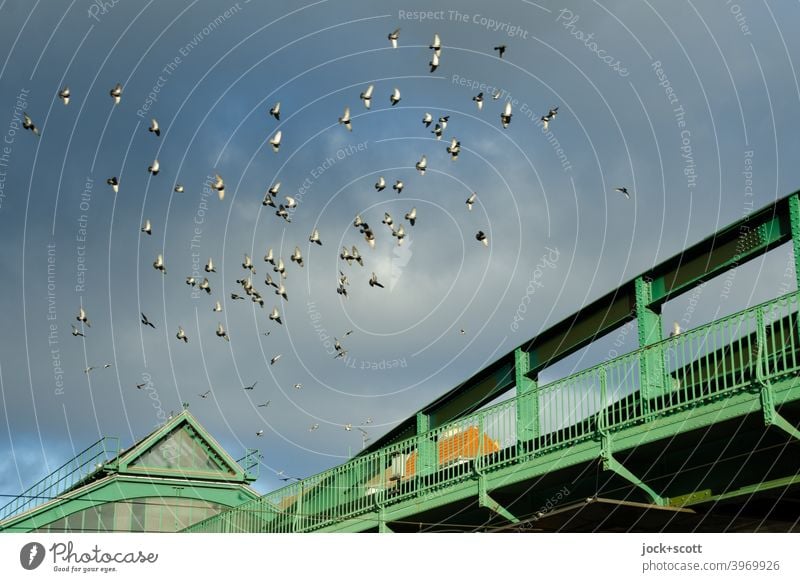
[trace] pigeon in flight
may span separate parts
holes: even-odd
[[[554,107],[549,110],[548,114],[544,115],[540,119],[543,125],[544,130],[547,131],[549,127],[549,122],[557,116],[558,107]]]
[[[156,327],[148,318],[143,312],[140,313],[141,317],[141,321],[142,325],[148,326],[152,328],[152,329],[156,329]]]
[[[288,301],[288,295],[286,291],[285,287],[282,283],[276,288],[275,292],[277,296],[278,295],[281,296],[284,300]]]
[[[443,129],[439,123],[437,123],[431,133],[435,133],[434,134],[437,140],[441,140],[443,132]]]
[[[399,27],[388,35],[388,38],[391,42],[393,48],[397,48],[398,44],[399,34],[401,29]]]
[[[114,88],[110,90],[109,94],[114,100],[115,105],[119,104],[121,100],[122,89],[122,85],[119,83],[117,83]]]
[[[267,407],[270,405],[271,401],[272,400],[269,400],[264,403],[258,404],[257,407]]]
[[[382,223],[386,225],[390,228],[392,228],[393,223],[393,219],[389,213],[385,213],[383,218]]]
[[[255,273],[254,266],[252,263],[251,257],[247,254],[244,254],[244,260],[242,264],[242,268],[247,269],[249,269],[254,275]]]
[[[446,130],[447,124],[449,120],[449,116],[440,116],[438,120],[439,125],[440,125],[442,130]]]
[[[218,323],[217,329],[216,332],[217,337],[219,337],[225,339],[226,341],[230,341],[230,339],[226,331],[221,323]]]
[[[398,88],[394,88],[394,89],[390,97],[390,101],[392,106],[395,106],[401,99],[401,97],[400,92]]]
[[[351,249],[351,251],[350,258],[355,261],[361,266],[363,267],[364,263],[363,264],[363,259],[360,254],[356,246],[354,244]]]
[[[484,232],[479,230],[476,234],[476,240],[477,240],[483,244],[484,246],[488,247],[489,241],[488,243],[488,238]]]
[[[211,184],[211,188],[217,191],[220,202],[224,199],[225,193],[225,187],[223,179],[219,174],[216,174],[215,181]]]
[[[434,51],[432,57],[430,62],[429,60],[430,72],[431,73],[435,72],[439,65],[440,60],[438,51]]]
[[[678,322],[674,320],[673,325],[673,329],[670,333],[669,337],[673,337],[679,335],[681,332],[681,328]]]
[[[155,134],[157,137],[160,136],[160,127],[156,119],[152,117],[148,131]]]
[[[413,207],[409,212],[405,214],[405,219],[409,221],[410,225],[414,227],[416,219],[417,215],[417,212],[415,207]]]
[[[506,45],[502,44],[502,45],[496,46],[492,49],[499,52],[499,58],[502,58],[506,50]]]
[[[235,293],[231,293],[231,299],[234,300],[244,300],[245,298]]]
[[[275,265],[273,250],[272,248],[269,248],[266,255],[264,257],[264,261],[272,264]]]
[[[472,98],[472,100],[476,102],[479,111],[482,110],[483,106],[483,92],[480,92],[480,93]]]
[[[431,123],[432,123],[433,119],[432,115],[428,112],[426,112],[423,117],[422,122],[425,126],[426,127],[430,127]]]
[[[396,191],[398,195],[401,193],[404,187],[404,183],[400,180],[398,179],[392,187],[392,189]],[[424,174],[424,169],[419,173]]]
[[[451,160],[456,160],[460,152],[460,142],[456,138],[452,138],[450,145],[447,147],[447,151],[451,156]]]
[[[222,311],[222,307],[220,302],[218,301],[216,301],[215,305],[212,309],[212,311],[216,312],[220,312]]]
[[[274,356],[273,356],[270,361],[270,365],[274,365],[282,356],[282,354],[278,354]]]
[[[300,250],[298,246],[296,246],[294,252],[290,257],[291,262],[295,262],[299,265],[297,266],[303,267],[303,258]]]
[[[244,386],[244,390],[254,390],[255,386],[257,385],[257,381],[256,380],[253,384],[248,386]]]
[[[396,237],[398,240],[398,246],[402,246],[402,242],[405,237],[405,233],[404,228],[401,224],[397,229],[393,229],[392,232],[392,236]]]
[[[338,120],[338,122],[346,127],[348,131],[352,131],[350,112],[350,107],[345,107],[343,115]]]
[[[162,254],[158,254],[156,259],[153,264],[153,265],[155,269],[161,271],[165,276],[166,272],[166,271]]]
[[[313,424],[312,424],[308,430],[311,432],[315,431],[319,429],[319,424],[317,423]]]
[[[78,321],[84,324],[88,327],[92,327],[91,326],[86,313],[82,306],[81,308],[80,306],[78,315],[76,318]]]
[[[278,102],[270,108],[269,114],[279,121],[280,119],[280,110],[281,104],[282,103]]]
[[[107,184],[112,187],[112,190],[116,193],[118,193],[119,187],[119,181],[117,177],[112,177],[108,179],[107,180]]]
[[[264,430],[262,429],[257,431],[256,434],[257,437],[261,437],[264,433]]]
[[[39,129],[35,125],[30,117],[27,113],[23,113],[23,128],[32,131],[32,133],[38,136],[40,135]]]
[[[375,248],[375,236],[371,229],[365,229],[364,232],[364,236],[367,243],[370,247],[371,248]]]
[[[420,174],[420,175],[424,175],[427,168],[427,160],[425,155],[423,155],[419,161],[415,164],[415,167]]]
[[[295,383],[293,386],[295,390],[296,389],[299,390],[303,388],[303,384],[299,383]]]
[[[500,89],[495,89],[492,94],[492,99],[496,101],[497,99],[498,101],[501,96],[501,92]]]
[[[279,257],[277,265],[273,267],[273,271],[279,273],[283,277],[281,278],[286,278],[285,267],[284,263],[281,257],[280,259]]]
[[[71,324],[72,330],[72,335],[75,336],[85,337],[84,333],[83,333],[74,326],[74,324]]]
[[[58,96],[63,102],[65,106],[68,105],[70,98],[70,91],[69,87],[65,86],[62,90],[59,91]]]
[[[274,152],[278,153],[281,142],[282,136],[282,131],[279,129],[269,141],[272,147]]]
[[[512,115],[512,106],[511,101],[507,101],[501,114],[501,121],[503,128],[507,128],[510,123]]]
[[[375,183],[375,187],[378,192],[382,191],[386,187],[386,183],[384,177],[380,176],[376,184]]]
[[[374,88],[374,85],[369,85],[366,90],[360,93],[360,98],[363,102],[366,109],[370,109],[371,105],[371,100]]]
[[[630,199],[630,194],[627,188],[628,187],[618,187],[614,190],[620,192],[625,195],[626,199]]]
[[[203,290],[207,292],[207,294],[211,294],[211,290],[209,280],[205,277],[202,282],[198,284],[198,288],[199,290]]]
[[[279,324],[282,324],[282,322],[279,311],[278,311],[277,307],[273,307],[273,308],[269,316],[269,319],[275,321]]]
[[[213,260],[210,256],[207,263],[205,266],[205,272],[216,272],[213,262]]]
[[[378,283],[377,275],[373,272],[369,280],[369,285],[372,287],[376,287],[384,288],[384,287],[379,281]]]
[[[467,208],[471,211],[473,206],[476,201],[477,195],[474,191],[468,198],[466,201]]]
[[[441,41],[439,35],[435,32],[434,37],[432,42],[430,46],[429,44],[429,49],[431,49],[437,52],[441,51]]]
[[[179,326],[178,332],[177,332],[176,336],[178,340],[181,340],[188,344],[188,337],[182,327]]]
[[[145,219],[145,223],[141,229],[141,232],[143,232],[149,235],[152,235],[152,228],[151,223],[149,219]]]
[[[152,174],[154,176],[158,175],[158,174],[160,170],[160,166],[159,162],[156,158],[148,168],[148,172]]]
[[[320,246],[322,246],[318,229],[315,228],[312,232],[309,238],[309,242],[314,243]]]
[[[174,192],[179,193],[183,193],[184,191],[184,186],[180,184],[176,184],[175,189],[174,187]]]
[[[148,385],[148,383],[147,382],[143,382],[145,383],[136,384],[136,388],[140,390]]]
[[[202,399],[205,399],[210,395],[211,391],[212,390],[208,390],[205,392],[197,395]]]

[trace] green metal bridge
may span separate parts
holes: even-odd
[[[791,244],[797,273],[800,256],[800,192],[793,193],[727,227],[635,278],[514,350],[418,412],[350,461],[187,527],[188,532],[307,532],[503,530],[509,528],[544,531],[787,531],[800,530],[800,342],[798,314],[799,293],[795,291],[668,338],[663,338],[662,304],[783,244]],[[640,348],[554,382],[538,385],[540,371],[631,321],[636,323]]]

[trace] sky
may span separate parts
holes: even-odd
[[[0,0],[0,293],[4,310],[0,352],[0,495],[15,495],[102,436],[118,436],[125,447],[150,432],[184,404],[236,459],[252,446],[263,454],[259,492],[279,487],[278,473],[304,477],[344,462],[363,447],[361,433],[344,425],[363,426],[373,440],[446,391],[540,332],[653,265],[752,211],[799,189],[800,41],[788,24],[800,21],[800,4],[750,1],[457,2],[393,3],[372,1],[252,2],[34,1]],[[732,286],[720,281],[664,305],[665,335],[677,319],[686,329],[796,288],[792,256],[785,246],[737,270]],[[599,362],[614,340],[633,350],[635,334],[622,331],[542,372],[543,383]],[[266,190],[280,181],[279,204],[291,195],[297,202],[288,223],[262,204]],[[279,276],[263,258],[269,248],[286,263],[286,301],[264,282]],[[254,261],[252,280],[266,304],[240,301],[244,254]],[[422,122],[424,113],[450,117],[441,142]],[[359,214],[377,235],[373,250],[352,223]],[[339,260],[342,245],[359,247],[365,266]],[[387,211],[406,231],[402,246],[382,222]],[[440,66],[430,72],[433,34],[442,38]],[[186,285],[190,275],[209,278],[211,294]],[[226,182],[223,201],[208,185],[217,173]],[[499,117],[506,101],[512,103],[512,122],[504,129]],[[336,293],[340,269],[349,279],[347,298]],[[375,85],[370,109],[358,98],[368,85]],[[445,151],[453,137],[462,145],[456,161]],[[545,132],[539,119],[555,106],[559,109]],[[352,132],[337,121],[347,106],[351,110]],[[40,135],[22,128],[22,112],[29,114]],[[334,359],[333,338],[339,338],[348,356]],[[297,245],[304,256],[302,268],[288,259]],[[118,82],[124,87],[119,105],[108,94]],[[277,153],[268,142],[279,129],[283,137]],[[273,306],[280,310],[282,325],[267,318]],[[421,176],[414,167],[424,154],[428,170]],[[66,85],[72,94],[66,106],[57,94]],[[147,130],[153,116],[161,127],[160,137]],[[75,321],[82,305],[92,326]],[[413,227],[402,217],[413,208],[418,212]],[[314,228],[319,230],[322,246],[308,242]],[[380,193],[373,186],[380,175],[389,185]],[[475,191],[478,200],[470,211],[464,201]],[[398,105],[389,104],[394,87],[402,94]],[[152,268],[161,253],[167,272]],[[367,284],[373,271],[385,288]],[[161,168],[157,176],[147,170],[156,158]],[[479,230],[489,237],[486,248],[475,237]],[[217,273],[202,271],[211,256]],[[387,37],[399,27],[398,48]],[[280,101],[280,121],[268,113]],[[399,179],[405,183],[399,195],[390,187]],[[140,231],[146,219],[152,223],[152,235]],[[157,326],[140,325],[141,311]],[[221,322],[231,341],[216,336]],[[105,181],[119,178],[117,194]],[[180,325],[190,341],[175,338]],[[481,110],[472,98],[484,92]]]

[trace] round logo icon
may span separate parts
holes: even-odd
[[[45,557],[45,549],[43,545],[37,542],[29,542],[23,546],[20,552],[20,562],[23,568],[27,570],[33,570],[40,566]]]

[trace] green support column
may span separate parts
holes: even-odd
[[[423,413],[416,414],[417,426],[417,455],[415,472],[418,477],[428,475],[436,471],[437,459],[436,443],[425,436],[430,429],[430,416]]]
[[[662,340],[662,320],[660,311],[656,311],[650,307],[652,300],[652,283],[640,275],[635,281],[636,314],[639,344],[640,349]],[[662,350],[647,350],[641,355],[640,364],[641,392],[643,413],[647,414],[649,411],[648,400],[665,394],[664,361]]]
[[[789,210],[790,226],[796,274],[797,288],[800,289],[800,198],[797,194],[793,194],[789,199]]]
[[[537,384],[534,380],[530,379],[527,375],[530,370],[530,354],[518,347],[515,351],[515,377],[517,402],[516,411],[516,427],[517,449],[520,454],[533,451],[535,441],[539,435],[539,418]]]

